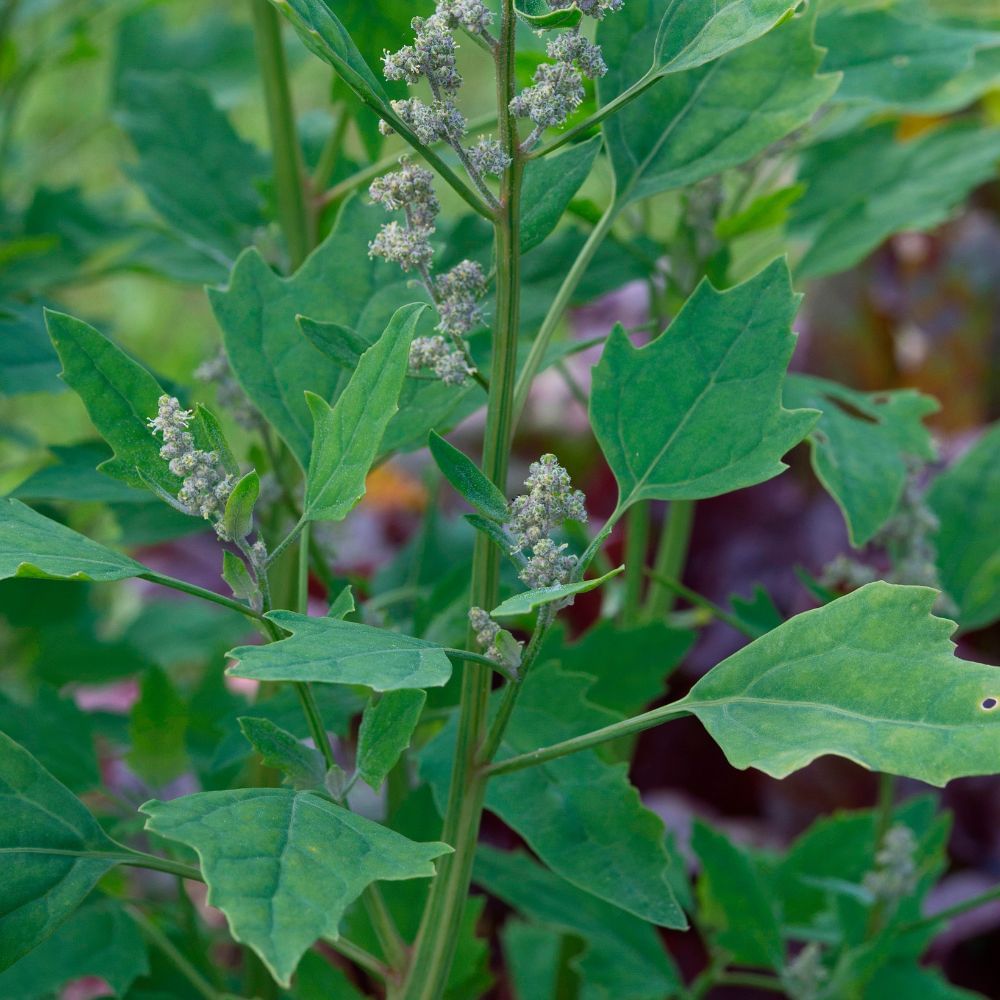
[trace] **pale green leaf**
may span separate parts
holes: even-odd
[[[482,514],[494,522],[503,523],[509,518],[509,508],[505,497],[498,487],[484,475],[470,458],[432,431],[428,442],[431,453],[443,475],[465,500]]]
[[[755,767],[774,777],[784,777],[827,753],[848,758],[870,769],[905,776],[938,785],[960,776],[995,773],[1000,749],[1000,673],[995,667],[957,660],[950,639],[955,624],[930,614],[937,594],[928,588],[898,586],[876,581],[819,609],[798,615],[718,664],[677,705],[699,718],[736,768]]]
[[[243,539],[253,531],[253,513],[260,491],[260,480],[256,471],[252,470],[237,482],[226,503],[222,523],[228,539]]]
[[[805,407],[821,410],[821,417],[809,437],[813,468],[818,478],[840,507],[848,527],[852,545],[859,547],[867,543],[895,512],[907,478],[907,456],[928,461],[934,458],[935,451],[929,432],[921,421],[940,408],[933,398],[909,389],[877,393],[862,393],[827,380],[798,374],[789,376],[785,385],[784,401],[791,407]]]
[[[446,844],[415,843],[392,831],[313,794],[282,789],[241,789],[197,794],[167,802],[151,801],[142,806],[149,830],[187,845],[197,851],[208,888],[208,903],[224,911],[234,938],[254,949],[280,984],[287,987],[301,956],[321,936],[337,938],[343,913],[371,882],[433,876],[433,860],[451,850]]]
[[[935,541],[942,587],[959,608],[958,621],[964,629],[984,627],[1000,617],[1000,531],[997,526],[1000,509],[1000,422],[991,426],[965,455],[933,481],[927,501],[941,523]]]
[[[260,646],[245,646],[232,650],[228,655],[237,661],[227,669],[227,674],[267,681],[301,681],[368,686],[378,691],[443,686],[451,676],[451,664],[442,647],[433,643],[382,629],[329,617],[315,618],[284,611],[274,611],[266,616],[292,636],[278,642]]]
[[[529,614],[539,607],[596,589],[612,578],[623,572],[625,566],[620,566],[599,577],[545,588],[537,588],[522,592],[507,599],[490,612],[491,617],[511,617]]]
[[[749,281],[721,293],[703,280],[665,333],[641,349],[634,348],[620,326],[613,331],[594,373],[590,410],[595,433],[620,487],[620,510],[640,499],[700,499],[746,487],[773,477],[785,469],[780,457],[803,438],[819,415],[810,410],[785,410],[781,404],[782,384],[795,339],[790,327],[797,303],[784,260],[777,260]]]
[[[307,746],[293,735],[266,718],[242,717],[238,720],[241,731],[257,752],[266,766],[278,769],[284,773],[286,784],[298,791],[323,788],[327,769],[323,756],[319,750]]]
[[[249,601],[258,593],[258,586],[252,578],[243,559],[227,549],[223,551],[223,561],[222,578],[232,591],[235,597]]]
[[[372,788],[377,791],[410,744],[413,732],[419,720],[427,694],[421,690],[399,690],[387,692],[366,706],[358,734],[357,769],[359,776]]]
[[[517,16],[534,30],[539,31],[576,27],[582,19],[582,13],[576,4],[566,8],[553,10],[549,8],[545,0],[515,0],[514,10]]]
[[[398,309],[377,342],[362,355],[346,387],[331,408],[321,397],[308,393],[307,400],[314,419],[313,443],[306,483],[304,517],[311,520],[342,520],[364,495],[366,478],[378,454],[386,427],[398,408],[397,403],[408,368],[409,349],[425,305],[414,304]]]

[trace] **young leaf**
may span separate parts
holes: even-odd
[[[208,889],[208,902],[224,911],[234,938],[254,949],[281,986],[288,987],[301,955],[320,937],[338,938],[342,914],[371,882],[433,876],[433,860],[452,850],[442,843],[416,843],[313,794],[282,789],[241,789],[196,794],[166,802],[153,800],[142,806],[148,830],[191,847],[198,853]]]
[[[928,494],[928,502],[941,523],[936,537],[937,561],[943,589],[959,607],[958,621],[964,629],[984,627],[1000,617],[1000,534],[997,530],[997,513],[1000,508],[1000,422],[988,429],[962,458],[935,479]]]
[[[366,478],[378,454],[386,426],[397,410],[397,401],[407,371],[410,345],[425,305],[414,304],[398,309],[379,340],[363,354],[346,387],[332,408],[321,398],[309,392],[307,399],[314,421],[313,443],[306,483],[304,517],[313,520],[342,520],[364,495]]]
[[[257,592],[257,587],[250,575],[245,563],[241,558],[228,550],[223,550],[223,561],[222,578],[231,589],[235,597],[245,600],[250,600]]]
[[[1000,747],[1000,672],[994,667],[957,660],[949,638],[955,624],[930,614],[937,594],[928,588],[896,586],[876,581],[819,609],[798,615],[723,661],[702,678],[679,705],[699,718],[736,768],[753,766],[776,778],[784,777],[826,753],[846,757],[872,770],[908,776],[939,786],[956,777],[994,772]]]
[[[582,12],[575,4],[567,8],[554,10],[550,10],[545,0],[515,0],[514,8],[516,16],[527,24],[535,31],[542,31],[555,29],[576,27],[582,19]]]
[[[316,321],[299,315],[297,322],[300,329],[314,346],[348,373],[353,372],[357,366],[362,354],[369,348],[370,344],[356,332],[340,323]]]
[[[906,455],[930,461],[935,455],[934,445],[921,420],[939,408],[936,400],[914,390],[874,393],[862,393],[823,379],[802,375],[790,375],[785,384],[784,400],[791,407],[813,408],[821,411],[820,419],[809,436],[813,468],[818,478],[840,507],[848,527],[852,546],[859,547],[867,543],[895,512],[907,478]]]
[[[285,611],[274,611],[266,617],[293,635],[276,643],[236,648],[227,655],[237,661],[226,670],[229,675],[268,681],[305,681],[337,684],[364,685],[378,691],[443,686],[451,676],[451,664],[442,647],[433,643],[381,629],[328,617],[314,618]]]
[[[297,791],[323,789],[327,770],[323,756],[319,750],[307,746],[294,736],[268,719],[251,717],[240,717],[238,721],[241,731],[257,752],[265,765],[281,770],[285,776],[285,783]]]
[[[399,690],[385,693],[376,700],[370,701],[364,712],[358,736],[357,769],[360,776],[372,789],[378,791],[386,777],[410,744],[413,732],[419,720],[427,694],[421,690]]]
[[[781,404],[782,383],[795,340],[790,328],[797,301],[784,260],[777,260],[749,281],[721,293],[704,279],[665,333],[641,349],[634,348],[620,326],[613,331],[594,373],[590,409],[594,431],[619,484],[619,510],[640,499],[696,499],[718,495],[769,479],[786,468],[779,458],[804,437],[819,416],[814,410],[785,410]]]
[[[23,577],[75,580],[111,581],[140,576],[149,571],[138,562],[96,543],[69,528],[42,515],[16,500],[0,500],[0,579]]]
[[[237,482],[226,504],[222,523],[227,537],[231,539],[244,539],[253,529],[253,513],[260,491],[260,480],[256,471],[252,470]]]
[[[483,515],[495,522],[502,523],[509,518],[509,508],[505,497],[498,487],[484,475],[471,459],[433,431],[428,442],[431,453],[442,473],[448,481],[466,501]]]
[[[0,732],[0,858],[3,866],[4,904],[0,919],[0,970],[7,969],[56,930],[122,856],[122,848],[104,834],[100,826],[82,804],[19,745]]]
[[[166,672],[157,667],[150,667],[140,681],[140,697],[133,707],[129,723],[129,732],[132,748],[126,758],[130,766],[154,788],[161,788],[191,768],[186,747],[187,707]]]
[[[612,578],[623,572],[625,566],[619,566],[600,577],[556,586],[532,589],[515,595],[504,601],[490,612],[491,617],[511,617],[528,614],[541,606],[596,589]]]
[[[666,878],[671,863],[665,849],[663,822],[643,806],[636,791],[628,781],[626,765],[607,765],[594,751],[585,751],[536,767],[494,777],[487,788],[486,807],[514,829],[551,870],[573,885],[649,922],[673,928],[684,928],[687,922]],[[553,663],[536,665],[524,680],[517,709],[505,734],[498,760],[610,724],[622,718],[585,700],[592,679],[560,671]],[[440,805],[447,799],[456,732],[454,716],[444,730],[421,752],[421,774],[428,780]]]

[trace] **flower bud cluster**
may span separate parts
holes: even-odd
[[[422,369],[430,369],[438,379],[448,385],[462,385],[475,370],[469,364],[465,353],[451,346],[442,335],[426,337],[417,337],[412,341],[409,357],[409,365],[411,372],[417,373]]]
[[[796,1000],[817,1000],[825,982],[829,977],[829,972],[822,963],[822,948],[817,942],[809,942],[785,968],[782,974],[782,980],[789,994]]]
[[[521,664],[522,652],[522,643],[518,642],[510,633],[502,629],[483,608],[473,607],[468,612],[469,623],[476,634],[476,642],[484,652],[485,656],[492,660],[511,677],[516,677]]]
[[[888,830],[876,855],[876,869],[865,876],[863,885],[877,900],[887,903],[895,903],[911,894],[916,886],[918,875],[916,861],[917,840],[911,829],[903,824],[896,824]]]
[[[226,472],[216,452],[206,452],[196,448],[193,436],[187,429],[193,414],[181,408],[179,401],[174,397],[164,395],[159,398],[157,416],[148,420],[149,427],[161,436],[163,442],[159,455],[167,461],[171,472],[184,480],[176,498],[184,512],[218,523],[237,480]]]

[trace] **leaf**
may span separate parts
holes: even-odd
[[[229,587],[235,597],[249,601],[258,593],[258,586],[251,577],[246,565],[242,559],[229,550],[223,550],[223,561],[222,578]]]
[[[562,9],[550,10],[545,0],[515,0],[514,10],[517,17],[527,24],[535,31],[542,31],[555,29],[576,27],[582,19],[582,11],[575,5]]]
[[[413,732],[419,720],[427,694],[420,690],[399,690],[386,693],[366,706],[358,734],[357,767],[358,774],[373,790],[378,791],[387,776],[410,744]]]
[[[445,478],[468,503],[486,517],[497,523],[504,523],[510,515],[506,499],[500,489],[482,473],[478,466],[462,452],[432,431],[428,443],[432,456]]]
[[[744,209],[733,216],[721,219],[715,223],[715,231],[718,238],[725,241],[785,224],[788,217],[790,207],[802,196],[806,189],[805,185],[797,183],[780,188],[757,197]]]
[[[602,143],[600,135],[571,147],[563,153],[529,161],[524,172],[521,200],[523,206],[520,230],[520,245],[522,254],[542,243],[556,226],[572,199],[589,175]],[[569,11],[555,11],[556,14],[563,14]]]
[[[595,433],[619,485],[619,511],[640,499],[699,499],[732,491],[770,479],[786,468],[779,458],[804,437],[818,416],[813,410],[785,410],[781,405],[782,382],[795,341],[790,326],[796,307],[786,263],[779,259],[748,281],[721,293],[703,279],[665,333],[641,349],[634,349],[620,325],[613,330],[599,364],[594,369],[590,414]]]
[[[793,208],[790,226],[793,236],[809,240],[809,247],[799,264],[797,274],[804,279],[835,273],[855,265],[891,234],[905,230],[927,230],[945,221],[973,188],[993,176],[1000,153],[1000,129],[987,129],[961,120],[925,132],[905,142],[897,141],[894,124],[886,123],[814,145],[804,155],[798,176],[808,185],[805,195]]]
[[[721,833],[713,830],[700,820],[695,820],[691,847],[701,863],[701,870],[698,881],[699,913],[719,947],[729,954],[733,963],[780,970],[784,963],[784,947],[774,901],[768,892],[760,873],[747,853]]]
[[[149,973],[149,964],[144,940],[137,926],[120,905],[110,900],[101,900],[82,907],[39,946],[0,975],[0,999],[5,1000],[44,1000],[63,995],[62,991],[70,982],[87,977],[95,977],[106,982],[115,996],[123,996],[136,979]]]
[[[989,428],[966,454],[935,479],[926,498],[941,523],[935,541],[942,587],[959,607],[958,620],[964,630],[986,626],[1000,617],[1000,534],[997,530],[997,512],[1000,507],[1000,422]]]
[[[265,223],[260,185],[270,174],[268,158],[236,134],[228,118],[213,103],[208,91],[180,74],[152,74],[132,72],[127,75],[121,89],[117,119],[135,147],[139,160],[128,172],[166,222],[206,248],[210,256],[226,266],[254,239],[255,231]]]
[[[408,369],[409,349],[425,306],[419,303],[401,308],[396,312],[379,340],[362,355],[350,380],[332,408],[315,394],[306,394],[314,421],[313,444],[307,477],[303,517],[312,520],[342,520],[364,495],[366,478],[378,454],[386,426],[397,410],[397,401]]]
[[[316,348],[346,371],[353,372],[357,366],[361,356],[370,346],[367,341],[350,328],[337,323],[326,323],[318,322],[303,316],[298,316],[297,323],[302,332]]]
[[[915,963],[905,964],[900,962],[887,965],[876,972],[868,984],[864,994],[865,1000],[880,1000],[887,997],[918,997],[922,1000],[981,1000],[984,995],[954,986],[939,972],[921,967]]]
[[[226,674],[266,681],[303,681],[338,684],[364,685],[378,691],[443,686],[451,676],[451,664],[442,647],[430,642],[369,626],[332,618],[313,618],[285,611],[274,611],[265,616],[292,635],[288,638],[262,646],[243,646],[226,654],[237,662],[227,669]]]
[[[557,1000],[560,974],[565,955],[564,951],[565,939],[561,933],[552,929],[512,918],[505,922],[500,932],[500,936],[505,966],[515,1000]]]
[[[735,594],[730,597],[730,603],[733,613],[751,633],[757,636],[763,635],[782,624],[785,618],[766,589],[758,584],[754,588],[749,599]]]
[[[858,392],[824,379],[794,374],[785,383],[784,401],[790,406],[818,409],[822,415],[809,437],[813,469],[817,477],[840,507],[848,527],[852,546],[859,547],[867,543],[895,512],[907,478],[906,455],[930,461],[935,457],[935,449],[928,430],[922,425],[923,418],[939,409],[937,401],[912,389],[873,393]]]
[[[520,852],[504,852],[483,844],[477,849],[473,879],[476,883],[535,923],[583,939],[585,949],[570,960],[571,967],[577,970],[581,981],[597,995],[613,997],[617,1000],[649,1000],[654,997],[664,1000],[680,991],[681,979],[655,928],[557,877]],[[522,1000],[535,1000],[534,996],[526,994]]]
[[[955,623],[930,615],[937,593],[927,588],[897,586],[876,581],[819,609],[798,615],[718,664],[677,705],[697,716],[737,769],[753,766],[776,778],[784,777],[826,753],[845,757],[872,770],[912,777],[939,786],[959,776],[994,773],[1000,744],[1000,716],[991,712],[988,699],[1000,698],[1000,675],[994,667],[957,660],[949,638]]]
[[[19,745],[0,732],[0,854],[3,870],[4,902],[0,916],[0,970],[7,969],[55,931],[122,856],[122,849],[106,836],[96,821],[78,800]]]
[[[125,503],[145,503],[149,501],[148,491],[133,488],[97,470],[97,466],[111,459],[112,454],[103,442],[93,441],[67,446],[52,445],[49,449],[56,459],[54,463],[46,466],[34,473],[13,491],[12,495],[24,501],[55,500],[93,501]]]
[[[816,76],[822,54],[812,43],[813,13],[789,20],[762,38],[700,68],[667,76],[602,124],[616,179],[616,201],[622,205],[668,190],[686,186],[744,162],[808,122],[836,88],[837,76]],[[653,27],[639,25],[647,5],[633,4],[602,22],[598,32],[610,70],[598,85],[601,105],[608,105],[634,81],[649,60],[654,41]],[[702,17],[714,5],[670,2],[675,13],[666,17]],[[731,3],[724,10],[732,13],[744,4]],[[659,9],[669,0],[654,0]]]
[[[515,595],[504,601],[490,612],[491,617],[511,617],[528,614],[539,607],[596,589],[612,578],[623,572],[625,566],[620,566],[599,577],[556,586],[532,589]]]
[[[649,922],[678,929],[687,924],[667,880],[670,861],[665,849],[663,822],[643,806],[636,791],[628,782],[626,764],[608,765],[591,750],[490,779],[485,806],[518,833],[551,870],[573,885]],[[523,681],[519,701],[496,757],[497,761],[611,724],[622,717],[586,701],[590,678],[560,671],[553,663],[537,664]],[[445,728],[421,753],[421,774],[431,785],[440,807],[447,799],[456,731],[454,715]],[[490,705],[495,711],[498,701],[494,696]]]
[[[309,792],[295,792],[285,789],[243,789],[195,794],[167,802],[152,800],[141,807],[148,830],[191,847],[197,852],[208,888],[208,903],[224,911],[233,938],[253,948],[281,986],[287,987],[302,954],[320,937],[338,938],[340,921],[346,909],[371,882],[433,876],[432,860],[452,850],[442,843],[416,843]]]
[[[323,756],[319,750],[307,746],[294,736],[268,719],[243,716],[238,720],[241,731],[257,752],[265,765],[283,771],[285,783],[297,791],[323,788],[327,770]]]
[[[161,788],[181,775],[191,767],[186,748],[187,707],[166,672],[156,667],[150,667],[140,680],[139,698],[132,709],[129,724],[130,739],[132,747],[126,758],[131,768],[151,786]]]
[[[21,577],[74,580],[114,581],[143,575],[149,571],[138,562],[96,543],[69,528],[42,515],[14,499],[0,500],[0,578]]]
[[[58,362],[46,332],[40,305],[10,301],[0,303],[0,397],[39,392],[57,393],[63,389],[57,378]]]

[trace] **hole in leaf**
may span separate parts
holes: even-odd
[[[995,709],[1000,703],[996,697],[987,697],[982,700],[981,705],[982,709],[988,711]]]

